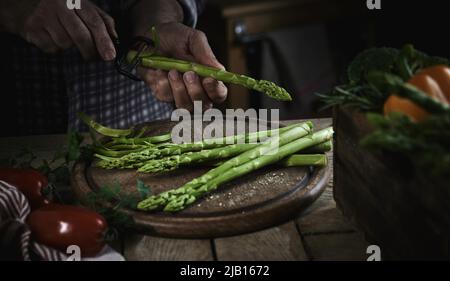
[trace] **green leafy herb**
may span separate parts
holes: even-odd
[[[140,195],[141,199],[144,199],[152,195],[152,193],[151,189],[147,186],[146,186],[144,182],[138,179],[137,182],[137,189]]]
[[[117,183],[110,186],[102,186],[97,191],[89,193],[83,201],[84,205],[104,216],[110,226],[116,228],[119,232],[125,229],[132,227],[134,224],[133,218],[129,215],[121,211],[122,208],[135,208],[137,203],[137,198],[123,192],[119,184]]]

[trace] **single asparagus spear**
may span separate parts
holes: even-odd
[[[330,140],[313,146],[305,149],[301,151],[302,154],[306,154],[321,153],[327,152],[331,150],[333,145],[332,140]]]
[[[308,166],[326,166],[328,162],[327,156],[324,154],[293,154],[284,159],[279,162],[275,163],[278,165],[281,165],[285,167]]]
[[[203,77],[210,77],[225,82],[239,85],[261,92],[274,99],[282,101],[291,101],[292,99],[289,93],[283,88],[278,86],[274,83],[266,80],[256,80],[250,77],[229,72],[219,69],[186,61],[165,57],[153,55],[153,53],[144,52],[139,55],[140,64],[141,66],[151,68],[169,71],[173,69],[183,73],[185,72],[192,71]],[[133,61],[138,52],[135,51],[130,51],[127,55],[127,59],[129,62]]]
[[[109,147],[117,145],[139,145],[154,144],[166,142],[171,140],[171,134],[169,133],[167,134],[166,134],[155,136],[146,137],[130,138],[121,137],[117,138],[113,138],[111,141],[106,144],[105,143],[105,147]]]
[[[189,188],[180,193],[169,201],[167,203],[164,207],[164,211],[171,212],[179,211],[194,203],[197,199],[206,194],[217,189],[221,185],[239,177],[268,165],[275,163],[288,156],[304,148],[323,142],[332,138],[333,132],[332,127],[316,132],[309,137],[299,138],[280,147],[275,155],[261,155],[257,158],[253,160],[232,168],[205,183],[201,187],[195,188]],[[147,207],[146,206],[143,201],[137,205],[139,209]]]
[[[281,161],[276,163],[278,165],[286,167],[305,166],[323,166],[327,165],[327,158],[325,154],[294,154],[289,156]],[[216,167],[219,166],[225,162],[227,160],[221,160],[221,161],[209,163],[206,163],[207,165]],[[299,151],[299,152],[304,153],[303,151]]]
[[[233,157],[251,149],[259,145],[257,144],[250,144],[246,143],[244,144],[236,144],[218,148],[206,150],[202,150],[197,152],[192,152],[186,153],[179,155],[174,155],[160,159],[150,160],[142,164],[142,165],[138,170],[139,172],[150,173],[158,173],[171,171],[185,165],[202,163],[213,160],[219,159],[223,159]]]
[[[188,196],[185,202],[191,202],[195,201],[195,196],[191,196],[189,193],[217,177],[228,172],[232,168],[237,167],[253,160],[261,156],[269,153],[299,138],[301,138],[311,133],[313,125],[311,122],[305,122],[298,125],[283,133],[278,136],[272,137],[263,143],[254,148],[247,151],[227,161],[220,166],[211,170],[200,177],[196,178],[177,189],[167,191],[157,195],[148,198],[138,204],[138,209],[147,210],[154,210],[166,206],[171,202],[175,202],[179,196]],[[279,144],[275,148],[274,144]],[[276,159],[277,157],[269,154]],[[187,203],[188,206],[191,203]]]
[[[321,153],[329,152],[332,148],[332,140],[327,141],[307,148],[300,151],[302,154],[299,155],[314,155],[312,154],[319,155],[324,155]],[[228,159],[224,159],[222,160],[216,161],[212,161],[202,162],[206,165],[215,167],[219,166],[224,163]],[[280,163],[281,165],[288,166],[287,163],[297,163],[297,159],[296,159],[291,162]],[[284,160],[286,160],[290,158],[296,158],[297,155],[293,155]],[[299,163],[297,166],[303,166],[302,162],[298,162]],[[316,159],[318,160],[318,165],[320,165],[321,161],[320,159]],[[326,165],[326,161],[325,159],[324,165]],[[297,165],[293,164],[293,167]],[[313,165],[315,164],[311,164],[309,165]]]
[[[120,137],[114,138],[108,143],[104,146],[110,148],[116,145],[136,145],[157,144],[161,144],[165,142],[169,142],[171,139],[171,133],[161,135],[146,137],[132,138]],[[246,135],[241,134],[241,135],[226,136],[226,137],[210,139],[210,141],[217,143],[233,144],[243,140],[246,142],[254,139],[252,138],[260,139],[271,136],[271,133],[275,132],[275,130],[279,130],[280,133],[287,130],[293,126],[293,125],[288,126],[277,129],[261,131],[253,132]]]
[[[144,149],[149,147],[149,145],[147,144],[114,144],[116,145],[109,146],[105,146],[108,150],[121,151],[127,151],[140,149]]]
[[[105,136],[114,138],[105,146],[123,145],[121,144],[130,145],[140,145],[161,143],[167,141],[171,140],[171,134],[165,134],[157,136],[145,137],[140,137],[147,129],[146,127],[142,128],[138,135],[139,136],[131,137],[135,130],[134,128],[124,129],[118,129],[110,128],[96,122],[89,116],[82,112],[79,112],[78,115],[81,120],[89,127],[98,133]]]
[[[93,129],[100,134],[111,137],[124,137],[128,136],[133,133],[134,130],[132,128],[128,129],[115,129],[106,127],[96,122],[90,117],[84,113],[79,111],[78,115],[81,120],[88,126]]]
[[[104,148],[100,146],[98,146],[93,149],[96,154],[93,155],[95,156],[99,155],[116,159],[126,156],[130,154],[134,154],[139,153],[149,148],[149,146],[142,148],[126,150],[115,150]]]

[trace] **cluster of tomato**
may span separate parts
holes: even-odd
[[[27,218],[26,222],[31,231],[33,239],[37,242],[61,251],[65,253],[67,249],[71,244],[80,247],[82,257],[89,257],[97,255],[105,246],[104,235],[107,229],[107,224],[104,218],[100,215],[90,210],[78,206],[57,204],[50,201],[43,194],[43,190],[48,184],[47,178],[36,170],[32,169],[6,168],[0,168],[0,180],[4,181],[18,188],[26,196],[31,208],[31,212]]]

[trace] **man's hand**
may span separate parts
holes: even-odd
[[[115,29],[114,20],[107,14],[88,0],[82,1],[80,10],[71,10],[66,6],[66,1],[56,0],[17,0],[20,4],[16,5],[12,12],[21,15],[15,18],[21,22],[16,23],[14,32],[20,35],[27,41],[35,45],[45,52],[49,53],[53,53],[63,49],[67,49],[75,45],[81,53],[84,59],[93,59],[99,55],[103,60],[107,61],[114,60],[116,53],[111,37],[118,37]]]
[[[175,101],[176,108],[185,108],[191,111],[193,110],[193,101],[201,100],[203,102],[204,110],[211,108],[213,103],[221,103],[227,98],[227,88],[223,83],[212,78],[205,78],[203,79],[193,72],[187,72],[182,74],[174,70],[167,72],[160,70],[155,70],[139,68],[139,73],[142,78],[152,89],[155,95],[158,100],[168,102]],[[213,53],[203,32],[188,27],[180,23],[172,22],[157,25],[156,30],[159,40],[159,46],[158,50],[163,55],[198,63],[221,69],[225,68],[218,62]]]

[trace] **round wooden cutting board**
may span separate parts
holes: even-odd
[[[330,165],[322,168],[302,167],[284,167],[273,165],[251,173],[222,186],[216,191],[206,196],[184,210],[177,213],[153,212],[153,213],[127,209],[121,210],[133,217],[138,231],[158,236],[177,238],[208,238],[228,236],[251,232],[279,224],[298,216],[300,212],[314,202],[325,188],[332,174]],[[124,193],[138,196],[137,180],[143,181],[151,190],[154,195],[166,190],[176,188],[208,171],[208,167],[182,168],[168,174],[158,175],[143,174],[130,169],[124,170],[107,170],[95,167],[95,161],[91,163],[79,162],[75,164],[72,179],[72,187],[81,201],[91,192],[96,192],[102,186],[120,185]],[[169,132],[175,123],[167,121],[160,121],[147,124],[153,135]]]

